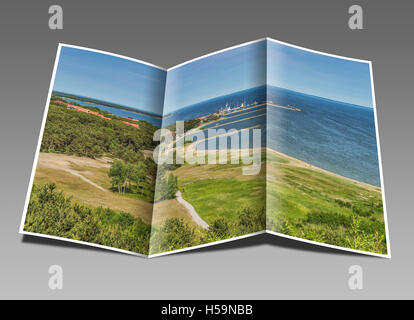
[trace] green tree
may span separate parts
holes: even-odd
[[[112,164],[109,171],[108,176],[111,177],[112,186],[117,188],[119,193],[123,193],[124,191],[124,186],[126,182],[127,176],[127,168],[121,160],[115,160]]]
[[[178,178],[171,173],[170,173],[168,177],[167,184],[167,195],[168,199],[172,199],[175,198],[176,194],[176,193],[178,190]]]
[[[55,184],[46,184],[42,186],[33,185],[24,227],[24,231],[51,235],[109,246],[113,247],[145,254],[148,253],[151,230],[151,226],[145,223],[139,218],[134,217],[128,213],[115,211],[107,208],[92,208],[73,202],[72,198],[65,196],[62,191],[58,191]]]
[[[135,184],[137,188],[137,192],[142,194],[144,189],[144,184],[146,184],[146,167],[144,163],[140,162],[132,166],[131,179]]]

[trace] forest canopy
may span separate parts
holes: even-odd
[[[48,116],[41,145],[41,152],[48,152],[72,154],[94,158],[100,157],[106,154],[122,159],[128,162],[134,162],[143,158],[142,150],[153,150],[157,143],[153,141],[153,134],[158,128],[144,121],[139,121],[139,128],[132,127],[116,120],[108,120],[89,114],[68,109],[64,106],[57,105],[52,102],[49,109]]]

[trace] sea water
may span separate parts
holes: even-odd
[[[82,101],[81,100],[65,98],[65,100],[69,103],[74,103],[78,104],[82,106],[91,107],[95,107],[101,110],[103,110],[111,113],[117,116],[121,117],[130,118],[138,120],[143,120],[148,122],[155,126],[160,127],[161,125],[161,118],[159,117],[154,116],[154,117],[136,112],[129,111],[124,109],[120,109],[99,104],[90,102]]]
[[[263,86],[216,98],[187,107],[181,109],[165,117],[162,125],[165,126],[179,120],[183,121],[214,113],[227,106],[236,107],[242,104],[249,106],[240,111],[224,115],[219,121],[206,125],[203,129],[231,129],[258,128],[262,130],[262,145],[277,151],[340,175],[377,186],[381,186],[380,179],[374,113],[374,109],[326,99],[284,89],[268,86]],[[300,109],[300,111],[280,108],[271,105],[288,106]],[[254,108],[254,102],[259,105]]]

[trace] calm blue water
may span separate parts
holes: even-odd
[[[380,179],[377,148],[374,113],[373,109],[343,103],[272,87],[268,87],[268,99],[279,105],[292,105],[303,110],[298,112],[271,107],[268,108],[267,123],[267,142],[270,148],[307,162],[337,174],[374,185],[380,186]]]
[[[155,126],[160,127],[161,127],[161,119],[159,118],[153,117],[146,115],[129,111],[123,109],[119,109],[107,106],[97,104],[78,100],[74,99],[65,98],[65,100],[69,103],[74,103],[78,104],[82,106],[92,107],[96,107],[100,109],[111,113],[117,116],[130,118],[139,120],[143,120],[148,122]]]
[[[266,98],[266,86],[250,89],[224,96],[212,99],[196,104],[186,107],[180,109],[171,114],[166,115],[163,119],[162,126],[164,127],[177,121],[183,121],[193,119],[202,116],[217,112],[221,108],[225,107],[226,103],[231,107],[239,106],[240,104],[244,102],[248,104],[254,103],[255,101],[259,103],[265,102]]]
[[[373,109],[342,103],[287,90],[268,86],[251,89],[223,97],[217,98],[188,107],[182,109],[163,120],[163,126],[179,120],[187,120],[215,112],[226,105],[237,106],[243,102],[249,104],[255,102],[261,103],[267,101],[284,106],[289,105],[302,109],[300,112],[273,107],[269,105],[250,109],[224,116],[220,121],[210,124],[205,128],[241,129],[255,126],[262,129],[262,145],[330,171],[360,181],[379,186],[380,182],[375,127],[375,122]]]
[[[214,129],[218,130],[223,129],[227,130],[232,129],[238,130],[249,128],[249,146],[242,146],[239,141],[240,148],[253,147],[253,130],[257,129],[261,130],[261,147],[265,147],[267,142],[266,135],[266,123],[267,109],[266,104],[262,106],[254,107],[238,112],[223,116],[219,121],[206,125],[204,133],[207,138],[208,133],[207,129]],[[209,147],[205,141],[202,145],[198,143],[197,148],[201,149]],[[227,145],[230,146],[232,136],[230,133],[227,137]],[[216,149],[220,148],[219,147],[219,139],[216,139]],[[210,134],[209,137],[216,136]],[[220,134],[219,130],[216,134]]]

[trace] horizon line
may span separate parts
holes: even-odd
[[[122,107],[133,109],[144,113],[153,114],[153,115],[162,117],[162,115],[160,115],[154,112],[144,110],[138,107],[134,107],[126,105],[121,104],[119,103],[106,100],[92,97],[82,95],[74,93],[60,91],[58,90],[53,90],[52,88],[52,93],[54,92],[61,93],[69,95],[71,95],[82,98],[85,98],[97,101],[97,102],[101,102],[108,103]]]
[[[179,108],[166,114],[163,114],[164,116],[172,114],[175,112],[184,108],[186,108],[205,102],[219,98],[234,94],[240,92],[257,88],[264,86],[268,86],[285,90],[318,98],[331,101],[336,102],[342,103],[354,106],[370,109],[374,109],[374,104],[373,106],[369,106],[357,104],[345,101],[336,100],[334,99],[316,95],[295,90],[283,87],[276,86],[269,84],[264,84],[262,85],[261,85],[240,90],[231,92],[231,93],[221,95],[210,98],[205,100],[201,100],[196,102]]]

